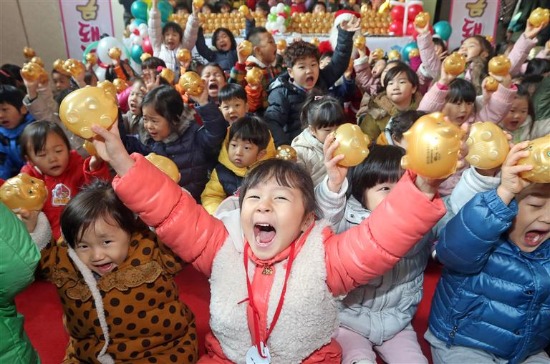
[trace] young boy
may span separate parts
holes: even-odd
[[[227,197],[236,194],[246,173],[258,162],[267,158],[267,149],[271,136],[269,129],[263,121],[257,117],[251,116],[246,116],[240,118],[229,126],[228,142],[224,143],[221,150],[217,165],[211,174],[210,180],[207,184],[201,196],[201,201],[203,206],[209,213],[213,214],[222,201]]]
[[[249,110],[247,99],[247,95],[243,87],[238,84],[227,84],[221,88],[218,95],[219,103],[219,107],[225,119],[230,125],[239,119],[245,116]]]
[[[442,232],[436,247],[437,257],[445,266],[432,303],[428,331],[425,336],[430,343],[434,363],[476,362],[513,363],[541,363],[550,361],[544,350],[550,341],[550,184],[531,184],[518,175],[533,168],[527,165],[517,165],[518,160],[529,155],[528,141],[514,145],[502,167],[500,186],[495,189],[478,194],[461,209],[456,217],[450,220]]]
[[[319,64],[320,55],[317,47],[310,43],[302,41],[294,42],[289,45],[285,53],[285,62],[289,73],[280,76],[269,88],[268,105],[264,117],[270,128],[277,146],[290,143],[302,130],[302,124],[300,120],[300,114],[302,106],[308,92],[314,88],[326,91],[343,75],[347,68],[350,60],[354,32],[358,30],[360,25],[359,19],[354,17],[349,21],[342,22],[339,27],[337,45],[331,62],[320,71]]]
[[[71,85],[70,80],[71,80],[71,76],[66,74],[64,74],[54,69],[53,69],[51,73],[53,86],[54,86],[53,91],[54,98],[58,96],[62,91],[70,89]]]
[[[26,126],[35,120],[33,116],[28,112],[27,108],[23,103],[24,93],[14,86],[8,85],[0,85],[0,179],[7,179],[18,174],[21,168],[25,163],[20,151],[19,144],[19,137]]]

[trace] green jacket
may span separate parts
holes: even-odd
[[[41,363],[38,355],[32,346],[29,339],[23,329],[23,316],[17,313],[14,299],[17,294],[28,286],[34,280],[34,272],[40,258],[39,250],[28,233],[24,225],[4,204],[0,202],[0,326],[0,363],[21,364],[30,364]]]
[[[550,119],[550,78],[545,77],[538,85],[532,97],[532,102],[534,106],[535,116],[535,120],[541,120]]]

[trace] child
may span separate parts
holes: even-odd
[[[550,314],[546,308],[550,306],[550,258],[550,184],[533,184],[519,177],[520,172],[531,170],[531,165],[517,165],[518,160],[528,156],[529,152],[524,150],[529,142],[523,142],[512,147],[503,165],[500,185],[495,189],[477,195],[460,210],[457,216],[449,221],[443,230],[436,248],[438,258],[445,266],[435,292],[431,308],[428,331],[425,336],[431,345],[434,363],[473,362],[525,362],[540,363],[550,361],[549,357],[543,350],[550,342]]]
[[[142,117],[141,106],[143,98],[146,92],[146,86],[144,81],[139,78],[134,79],[128,99],[128,112],[123,115],[123,120],[125,129],[128,134],[134,135],[139,133],[140,128],[140,124],[142,124]]]
[[[48,198],[42,209],[51,225],[53,238],[57,241],[61,235],[59,219],[64,207],[78,192],[81,187],[96,178],[111,180],[107,165],[98,157],[94,156],[89,157],[85,160],[75,151],[71,149],[67,136],[57,124],[47,121],[36,121],[25,128],[20,138],[22,156],[28,162],[21,168],[21,172],[44,181],[48,190]]]
[[[14,86],[8,85],[0,85],[0,177],[4,180],[16,175],[24,164],[24,160],[20,153],[19,138],[25,127],[35,120],[32,114],[29,113],[23,102],[25,96],[24,93]]]
[[[323,147],[327,135],[334,131],[339,126],[346,122],[344,112],[339,101],[331,96],[319,96],[311,94],[305,102],[302,109],[301,116],[302,124],[305,128],[292,142],[291,146],[296,150],[297,158],[297,163],[303,167],[309,174],[312,178],[315,186],[321,182],[326,175],[326,168],[324,164],[324,156]]]
[[[216,63],[209,63],[203,67],[201,73],[201,77],[204,81],[207,89],[208,89],[208,94],[212,101],[216,103],[218,102],[219,90],[224,87],[227,83],[226,77],[224,71],[221,66]]]
[[[229,29],[221,27],[216,29],[213,34],[211,40],[213,47],[214,45],[215,50],[210,49],[206,44],[202,27],[199,27],[196,44],[196,48],[199,54],[208,61],[217,63],[225,72],[229,72],[238,60],[237,55],[237,45],[233,34]]]
[[[25,364],[37,364],[41,361],[23,329],[23,317],[16,312],[16,306],[14,300],[15,296],[31,284],[34,278],[34,272],[40,258],[38,250],[22,223],[4,204],[0,202],[0,250],[0,275],[2,279],[2,291],[0,303],[2,307],[0,314],[0,336],[2,340],[0,344],[0,362],[4,363]]]
[[[155,84],[157,77],[160,73],[159,69],[166,68],[166,63],[161,59],[157,57],[150,57],[143,61],[141,66],[142,72],[142,78],[149,92],[153,87],[150,87]]]
[[[71,77],[70,75],[61,73],[55,69],[53,69],[51,73],[52,80],[53,86],[54,87],[53,91],[54,99],[61,92],[63,91],[71,88],[71,82],[70,84]]]
[[[218,163],[211,174],[210,179],[201,195],[201,201],[206,211],[213,214],[220,204],[227,196],[236,195],[245,175],[260,161],[275,155],[267,155],[267,148],[271,139],[271,135],[267,126],[259,117],[245,116],[240,118],[229,126],[228,142],[223,145],[218,159]]]
[[[398,62],[393,66],[384,74],[384,92],[373,98],[369,97],[365,98],[361,101],[361,108],[357,114],[358,123],[365,134],[367,134],[371,141],[380,144],[386,144],[382,139],[377,140],[384,130],[391,117],[395,116],[399,112],[410,110],[416,110],[420,101],[420,94],[416,92],[418,87],[418,78],[416,74],[410,67],[403,63]]]
[[[531,101],[529,93],[526,87],[522,85],[518,85],[518,90],[516,95],[512,102],[508,113],[498,124],[506,131],[512,135],[512,143],[518,143],[522,141],[535,139],[550,134],[550,122],[542,120],[535,121],[534,107]]]
[[[129,152],[136,152],[146,155],[152,152],[172,159],[179,169],[181,174],[180,185],[186,189],[199,202],[200,196],[208,180],[208,170],[214,167],[226,131],[227,125],[216,105],[208,99],[207,89],[195,99],[199,106],[192,110],[183,101],[179,93],[173,88],[169,86],[160,86],[147,93],[142,102],[143,124],[139,137],[127,135],[123,137]],[[194,115],[196,110],[205,124],[201,127],[195,122]]]
[[[387,143],[387,145],[393,145],[401,147],[406,150],[407,148],[407,141],[403,137],[404,132],[405,132],[411,128],[415,121],[426,114],[426,112],[417,110],[409,110],[397,114],[397,115],[390,119],[384,131],[384,139]]]
[[[354,17],[349,21],[343,21],[338,28],[338,42],[330,64],[321,70],[319,68],[319,52],[316,46],[308,42],[298,41],[289,45],[285,52],[285,62],[289,73],[280,76],[269,88],[268,105],[264,116],[272,132],[276,145],[290,144],[293,139],[302,132],[302,124],[300,120],[301,107],[307,95],[314,87],[322,91],[327,91],[344,73],[348,67],[351,54],[354,31],[359,30],[360,22],[358,18]]]
[[[316,207],[312,180],[302,168],[290,161],[272,159],[262,162],[245,177],[239,195],[240,209],[212,217],[187,194],[140,155],[128,155],[118,137],[116,127],[109,131],[97,126],[92,127],[105,141],[93,140],[99,154],[112,165],[119,175],[113,183],[116,193],[128,207],[139,212],[145,223],[155,228],[160,238],[183,259],[210,277],[211,287],[211,327],[214,334],[207,337],[208,356],[201,362],[259,360],[284,363],[341,362],[340,347],[331,338],[337,323],[336,297],[368,281],[388,269],[443,216],[444,208],[436,193],[437,185],[407,172],[383,204],[363,224],[335,236],[325,222],[315,221]],[[385,228],[397,209],[402,212],[402,219],[392,219],[392,229]],[[145,176],[149,184],[134,184]],[[344,157],[340,155],[332,160],[336,164]],[[151,201],[164,201],[160,205]]]
[[[179,63],[176,56],[179,49],[184,48],[191,50],[194,46],[196,41],[199,24],[199,20],[197,15],[199,10],[194,5],[192,14],[189,16],[184,34],[179,24],[172,22],[167,22],[161,30],[161,23],[160,12],[157,7],[158,0],[152,0],[152,5],[149,14],[148,26],[150,41],[154,52],[153,56],[160,58],[166,63],[167,68],[171,69],[175,74],[179,74]]]
[[[174,277],[182,268],[182,262],[168,249],[162,245],[154,233],[138,220],[130,210],[119,200],[108,182],[98,180],[82,190],[66,207],[61,217],[64,240],[61,244],[51,244],[42,250],[38,276],[49,280],[56,285],[63,306],[66,328],[70,336],[64,363],[94,362],[105,363],[123,362],[142,363],[195,363],[198,357],[197,342],[194,314],[179,299]]]
[[[219,107],[225,119],[230,125],[246,115],[249,110],[247,100],[247,95],[242,85],[230,83],[221,88],[218,96],[220,107]]]

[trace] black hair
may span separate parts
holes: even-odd
[[[319,90],[314,89],[310,91],[302,107],[300,117],[303,129],[309,126],[315,129],[320,129],[326,127],[338,126],[346,123],[345,116],[342,106],[339,100],[329,95],[323,96]]]
[[[223,0],[218,0],[215,5],[216,5],[217,12],[221,13],[222,7],[226,6],[229,7],[230,12],[231,10],[231,6],[227,1]]]
[[[53,122],[44,120],[40,120],[31,123],[25,127],[19,139],[21,150],[23,156],[29,156],[31,149],[36,155],[45,148],[47,138],[49,134],[57,134],[63,141],[69,152],[71,149],[69,139],[61,127],[57,124]]]
[[[218,95],[218,99],[220,104],[225,101],[228,101],[234,99],[240,99],[247,103],[247,95],[245,89],[240,84],[234,83],[228,83],[220,89]]]
[[[162,36],[164,37],[166,32],[170,30],[171,30],[179,34],[180,39],[180,43],[183,39],[183,31],[181,27],[178,23],[170,21],[165,24],[162,29]]]
[[[257,26],[258,27],[253,27],[247,35],[246,39],[250,41],[252,43],[253,47],[258,46],[260,41],[260,35],[266,33],[270,34],[266,28],[265,27]]]
[[[95,77],[96,83],[99,81],[97,75],[92,71],[86,70],[85,73],[84,81],[86,84],[87,85],[91,85]]]
[[[244,198],[248,190],[255,187],[261,183],[267,181],[272,178],[275,178],[276,182],[281,186],[298,189],[301,193],[304,204],[305,214],[313,212],[317,218],[321,218],[322,214],[315,199],[314,186],[311,176],[305,169],[295,162],[276,158],[272,158],[261,162],[246,175],[240,188],[239,201],[239,205],[242,206]]]
[[[389,145],[373,145],[367,158],[361,163],[353,168],[351,172],[351,193],[354,198],[361,203],[364,208],[366,208],[366,203],[363,199],[364,192],[368,189],[373,187],[378,184],[383,183],[390,183],[397,182],[405,172],[401,167],[401,159],[405,154],[405,150],[401,147]]]
[[[69,88],[59,91],[55,97],[54,95],[54,99],[59,107],[66,96],[70,94],[74,90],[70,88]]]
[[[476,91],[474,86],[471,82],[461,78],[457,78],[450,82],[449,87],[449,91],[446,97],[445,101],[448,103],[458,104],[464,102],[471,103],[475,104],[476,96]]]
[[[312,12],[316,5],[322,5],[324,7],[325,11],[327,11],[327,7],[325,3],[322,1],[316,1],[314,2],[313,2],[309,10],[308,8],[309,13],[310,12]]]
[[[406,64],[400,61],[398,64],[386,72],[384,79],[384,89],[387,87],[388,83],[400,73],[404,73],[411,84],[417,89],[419,85],[419,80],[417,74]]]
[[[70,247],[75,248],[88,228],[93,227],[97,220],[102,219],[114,223],[123,230],[131,235],[144,225],[135,217],[133,212],[119,199],[110,183],[104,180],[96,179],[88,185],[82,188],[76,196],[71,199],[62,212],[60,219],[61,230],[65,240]]]
[[[332,58],[332,57],[334,54],[334,52],[329,50],[330,51],[326,51],[320,54],[320,56],[319,60],[322,60],[326,58]]]
[[[268,3],[265,1],[260,1],[256,4],[256,8],[259,8],[263,10],[268,13],[270,12],[270,8]]]
[[[546,59],[538,58],[534,58],[528,61],[525,73],[524,73],[522,81],[530,83],[539,83],[544,78],[544,74],[550,72],[550,61]]]
[[[529,134],[530,136],[532,132],[535,124],[537,122],[536,117],[534,105],[531,99],[531,96],[528,89],[529,87],[528,85],[520,84],[518,85],[517,86],[517,91],[515,97],[516,99],[520,98],[522,99],[526,99],[528,106],[528,115],[530,116],[532,121],[529,130]]]
[[[229,128],[229,134],[228,141],[231,142],[235,138],[250,142],[258,147],[260,151],[266,149],[271,138],[271,133],[266,123],[260,118],[256,116],[244,116],[235,121]]]
[[[152,69],[156,71],[159,66],[165,68],[166,68],[166,63],[161,59],[157,57],[150,57],[148,58],[142,62],[141,66],[142,70],[145,69]]]
[[[185,10],[189,13],[191,13],[190,9],[189,8],[186,4],[181,2],[177,2],[175,6],[174,7],[174,12],[178,12],[180,10]],[[208,4],[204,4],[205,7]]]
[[[231,44],[231,50],[235,50],[237,48],[237,44],[234,36],[232,32],[228,29],[223,27],[218,27],[214,32],[212,36],[212,43],[214,47],[219,50],[216,45],[219,34],[223,32],[224,33],[229,37]]]
[[[399,113],[391,118],[391,123],[388,128],[390,136],[391,137],[399,142],[403,137],[403,133],[410,129],[413,124],[417,120],[421,117],[427,114],[426,112],[417,110],[407,110]]]
[[[432,39],[434,40],[433,41],[434,45],[440,45],[438,46],[442,47],[443,51],[447,51],[448,49],[446,43],[440,38],[436,37]]]
[[[0,84],[11,85],[17,87],[23,87],[22,91],[26,93],[26,89],[24,90],[23,80],[21,74],[20,75],[21,67],[13,64],[3,64],[0,68]]]
[[[181,116],[184,110],[184,104],[180,94],[172,87],[167,85],[162,85],[146,93],[142,101],[142,109],[148,105],[152,105],[156,113],[157,113],[168,121],[173,130],[175,130],[180,121]]]
[[[295,63],[299,60],[304,58],[311,57],[319,61],[320,55],[318,47],[311,43],[303,41],[295,41],[290,44],[287,48],[284,55],[285,65],[289,68],[293,67]]]
[[[7,84],[0,84],[0,104],[6,103],[13,106],[19,110],[23,107],[23,100],[25,95],[20,89],[15,86]]]

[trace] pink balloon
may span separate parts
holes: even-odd
[[[394,22],[397,21],[402,22],[404,19],[404,6],[395,5],[391,10],[391,17]]]
[[[414,21],[416,15],[423,11],[423,9],[422,5],[418,4],[412,4],[414,5],[409,5],[407,10],[408,12],[408,17],[409,21]]]
[[[415,32],[415,27],[414,22],[408,22],[407,27],[406,35],[413,36]]]
[[[398,36],[402,36],[403,34],[403,23],[400,21],[393,21],[388,28],[390,35]]]
[[[142,48],[144,53],[148,53],[152,55],[153,54],[153,50],[149,37],[144,37],[142,43]]]

